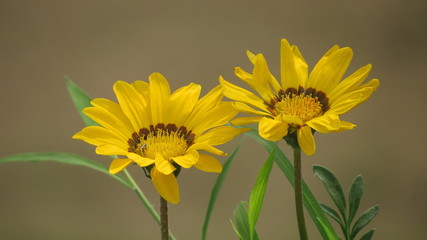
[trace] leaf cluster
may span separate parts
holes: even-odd
[[[379,205],[376,205],[363,212],[357,219],[352,226],[352,224],[360,205],[360,202],[364,192],[364,181],[361,175],[357,176],[353,181],[349,192],[348,201],[348,205],[341,186],[336,176],[331,171],[324,167],[316,164],[313,168],[314,174],[323,184],[333,201],[338,210],[338,212],[332,208],[324,204],[320,204],[323,211],[339,224],[344,235],[344,240],[351,240],[356,239],[356,235],[376,216],[379,210]],[[370,240],[375,232],[374,228],[363,235],[359,240]]]

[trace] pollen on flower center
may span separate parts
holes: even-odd
[[[277,115],[282,114],[298,117],[300,119],[304,122],[306,122],[314,118],[323,115],[322,106],[317,97],[312,97],[308,95],[303,95],[288,94],[283,96],[280,102],[277,102],[274,109],[276,111]]]
[[[128,147],[129,152],[133,152],[145,157],[155,160],[156,154],[162,155],[164,159],[170,160],[171,158],[184,155],[188,147],[192,145],[195,137],[195,134],[185,128],[187,127],[182,126],[178,128],[175,124],[166,124],[160,123],[155,126],[152,125],[148,128],[143,128],[138,132],[133,133],[131,138],[128,140],[129,148]]]
[[[177,132],[170,132],[162,130],[158,130],[147,135],[145,141],[143,138],[137,146],[141,152],[141,155],[153,159],[155,159],[156,154],[161,154],[164,159],[170,159],[174,157],[184,155],[186,150],[188,146],[187,142],[183,136]]]

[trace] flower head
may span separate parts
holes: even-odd
[[[114,155],[123,156],[113,160],[109,169],[110,173],[116,174],[131,164],[135,163],[144,169],[160,195],[171,203],[179,203],[179,189],[176,177],[181,169],[194,166],[199,169],[208,172],[220,172],[222,168],[218,160],[211,155],[198,153],[202,150],[217,155],[226,155],[224,152],[214,147],[229,141],[235,136],[247,130],[223,125],[233,118],[238,112],[230,102],[220,102],[223,96],[221,86],[216,87],[205,96],[199,99],[201,89],[200,85],[192,83],[171,93],[168,82],[160,73],[153,73],[149,78],[149,83],[142,81],[136,81],[130,84],[122,81],[115,82],[113,89],[118,99],[118,103],[102,98],[91,100],[92,107],[85,108],[83,112],[101,126],[88,126],[72,137],[97,146],[96,153],[102,155]]]
[[[248,51],[247,54],[254,67],[252,75],[238,67],[235,70],[236,75],[257,92],[259,96],[253,93],[228,82],[221,78],[220,83],[224,90],[224,96],[236,101],[234,105],[239,111],[255,115],[251,117],[237,118],[231,122],[236,125],[242,125],[259,122],[259,135],[268,140],[277,141],[284,137],[288,140],[294,139],[306,155],[313,155],[315,151],[314,130],[323,133],[344,131],[356,127],[352,123],[340,120],[340,116],[367,100],[379,85],[379,81],[375,79],[363,84],[371,69],[370,63],[341,81],[351,61],[353,54],[352,49],[347,47],[341,48],[334,46],[324,55],[309,74],[307,64],[296,46],[291,46],[285,38],[281,40],[281,82],[279,83],[269,70],[263,54],[254,54]]]

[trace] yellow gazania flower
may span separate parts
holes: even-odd
[[[179,89],[171,94],[168,82],[160,73],[153,73],[149,78],[149,83],[142,81],[136,81],[130,84],[123,81],[116,82],[113,88],[118,100],[118,104],[107,99],[100,98],[92,100],[93,107],[84,108],[83,112],[102,126],[91,126],[85,128],[72,137],[96,146],[96,153],[102,155],[116,155],[125,157],[114,159],[109,168],[110,173],[116,174],[134,162],[148,172],[157,191],[163,198],[172,203],[178,203],[180,198],[178,184],[176,177],[182,167],[187,168],[194,166],[199,169],[208,172],[220,172],[222,167],[219,161],[213,156],[197,152],[201,150],[218,155],[226,155],[224,152],[214,147],[229,141],[235,136],[241,133],[246,129],[237,129],[230,126],[223,126],[238,113],[229,102],[220,102],[223,96],[221,86],[216,87],[205,96],[199,100],[201,86],[193,83]]]
[[[231,122],[236,125],[242,125],[259,122],[259,135],[268,140],[277,141],[286,136],[292,136],[297,139],[299,145],[306,155],[311,155],[315,154],[315,143],[313,135],[313,130],[323,133],[344,131],[354,128],[354,124],[340,120],[339,116],[347,112],[367,100],[379,85],[379,81],[375,79],[361,85],[371,70],[371,65],[369,64],[361,68],[343,80],[341,80],[349,65],[353,55],[352,49],[347,47],[341,48],[334,46],[324,55],[309,74],[307,65],[296,46],[291,46],[285,38],[281,40],[281,85],[269,71],[265,58],[262,54],[255,55],[248,51],[247,54],[254,67],[252,75],[237,67],[235,71],[236,75],[245,82],[260,95],[260,97],[244,89],[230,83],[221,78],[220,83],[224,90],[224,96],[236,101],[234,105],[239,111],[256,115],[252,117],[237,118]]]

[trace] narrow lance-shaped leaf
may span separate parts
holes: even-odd
[[[375,230],[376,229],[373,229],[363,235],[360,239],[361,240],[369,240],[373,237]]]
[[[333,209],[326,205],[322,204],[320,204],[323,211],[324,212],[328,215],[338,223],[339,223],[342,229],[344,230],[345,228],[345,226],[343,222],[337,212]]]
[[[349,194],[349,211],[348,224],[351,224],[358,210],[360,203],[364,190],[364,183],[363,179],[360,174],[353,180]]]
[[[213,210],[223,182],[233,161],[239,150],[243,141],[242,139],[242,141],[234,150],[228,157],[223,167],[221,172],[218,176],[214,186],[212,189],[210,198],[207,210],[205,217],[202,233],[202,240],[205,240],[207,236],[207,232],[210,220],[211,214]]]
[[[236,224],[234,227],[237,228],[238,234],[239,235],[241,240],[250,240],[250,234],[248,216],[247,206],[247,202],[242,201],[235,209],[233,213],[235,218]],[[257,234],[255,231],[253,239],[257,240],[259,239]]]
[[[234,211],[234,215],[236,223],[237,229],[242,240],[249,240],[250,238],[247,210],[245,206],[248,203],[244,202],[241,202],[235,209]]]
[[[323,212],[318,202],[304,181],[303,181],[302,185],[304,206],[315,224],[319,232],[324,240],[339,239],[333,228],[331,224]],[[294,173],[292,164],[283,152],[279,149],[277,149],[274,159],[277,165],[283,173],[291,185],[294,186]],[[268,152],[271,152],[275,147],[276,149],[276,144],[270,141],[264,139],[259,136],[258,131],[255,129],[244,134],[251,137],[255,140]],[[330,238],[325,230],[326,227],[328,230],[334,237]],[[321,223],[317,218],[321,219],[323,226]]]
[[[320,218],[317,218],[317,219],[321,224],[323,226],[328,238],[331,239],[335,239],[334,234],[328,229],[330,228],[327,228],[323,222],[322,222]]]
[[[315,165],[313,168],[314,174],[317,178],[321,180],[329,194],[338,208],[344,220],[345,218],[346,220],[346,203],[343,191],[341,186],[338,180],[334,174],[330,171],[324,167],[319,165]]]
[[[352,229],[351,234],[351,239],[354,239],[358,232],[363,228],[377,215],[379,208],[379,206],[377,205],[373,207],[372,207],[364,212],[358,219],[355,223]]]
[[[133,188],[129,182],[120,175],[114,175],[110,174],[107,167],[103,165],[78,155],[69,153],[53,152],[41,152],[37,153],[26,153],[13,155],[0,158],[0,163],[13,162],[34,162],[53,161],[66,164],[83,166],[90,168],[108,175],[112,177],[128,187]]]
[[[91,107],[90,103],[91,99],[89,95],[76,85],[69,77],[65,76],[65,78],[67,86],[68,91],[74,103],[76,108],[83,120],[87,126],[94,126],[98,125],[97,123],[83,113],[82,110],[87,107]]]
[[[265,194],[268,181],[272,168],[274,161],[274,156],[276,149],[276,147],[270,154],[268,158],[261,169],[259,173],[255,184],[252,190],[249,203],[249,213],[248,211],[249,223],[250,233],[251,239],[253,239],[256,223],[259,217],[260,212],[262,207]]]
[[[229,219],[230,222],[235,233],[238,237],[240,240],[244,238],[240,235],[240,234],[236,226],[232,220],[233,219]]]

